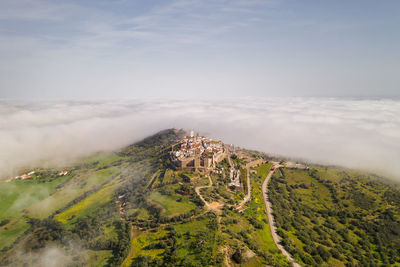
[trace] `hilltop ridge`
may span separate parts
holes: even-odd
[[[264,153],[250,151],[207,138],[188,134],[184,130],[167,129],[113,153],[98,154],[68,168],[60,169],[35,169],[31,178],[2,182],[0,186],[0,224],[0,266],[21,265],[41,266],[54,255],[58,266],[82,265],[101,266],[244,266],[299,266],[337,266],[399,264],[400,190],[381,182],[372,175],[336,168],[307,165],[272,158]],[[177,164],[179,159],[188,163]]]

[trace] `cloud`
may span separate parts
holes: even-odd
[[[55,244],[50,242],[50,244],[43,248],[37,249],[39,250],[27,251],[20,247],[13,250],[11,254],[8,255],[10,261],[7,266],[25,266],[40,267],[44,266],[48,267],[69,266],[73,265],[73,257],[76,256],[83,258],[87,257],[86,250],[83,249],[80,243],[75,241],[71,240],[68,245],[63,248]],[[29,240],[25,240],[24,242],[29,242]]]
[[[225,35],[230,34],[238,35],[241,31],[246,32],[251,28],[264,21],[270,7],[277,5],[280,1],[241,1],[235,0],[213,1],[190,1],[174,0],[151,4],[117,1],[101,1],[89,4],[73,1],[69,3],[56,3],[46,0],[22,0],[18,1],[4,0],[0,12],[0,39],[4,45],[0,45],[0,53],[6,55],[13,54],[12,61],[19,57],[23,62],[27,61],[25,53],[29,52],[29,58],[35,57],[34,60],[39,62],[41,58],[63,57],[67,58],[79,54],[78,58],[82,57],[99,60],[106,58],[117,58],[122,61],[127,58],[134,60],[143,55],[156,54],[171,55],[182,54],[183,49],[202,49],[206,47],[212,48],[232,46],[233,42]]]
[[[67,261],[68,263],[68,256],[60,249],[56,247],[52,247],[45,249],[42,253],[39,258],[41,263],[37,265],[40,266],[47,266],[51,267],[62,266],[68,266]]]
[[[7,211],[11,214],[16,211],[18,212],[31,205],[36,202],[40,201],[40,195],[46,195],[44,196],[50,195],[49,192],[48,188],[42,187],[39,188],[34,191],[36,192],[30,192],[26,194],[24,194],[15,199],[15,200],[12,204]],[[11,191],[11,187],[10,190],[12,193],[14,190],[18,190],[18,188],[16,188]]]
[[[1,4],[3,6],[0,10],[0,20],[21,20],[26,21],[61,20],[61,15],[59,14],[64,14],[65,12],[70,6],[65,4],[56,4],[46,0],[20,0],[16,1],[10,0],[3,0]],[[61,12],[64,11],[64,13]]]
[[[377,171],[400,178],[400,168],[397,163],[400,156],[400,101],[388,100],[351,100],[308,98],[265,98],[249,99],[234,99],[227,101],[139,100],[84,102],[43,102],[39,103],[3,101],[0,106],[0,173],[4,176],[17,173],[21,167],[41,165],[65,164],[79,157],[99,151],[110,151],[123,147],[165,128],[178,128],[193,129],[238,146],[291,157],[298,157],[318,163],[334,164],[354,168]]]

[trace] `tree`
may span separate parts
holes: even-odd
[[[235,262],[239,264],[242,263],[243,259],[243,254],[241,250],[242,249],[238,249],[233,253],[232,258]]]
[[[131,264],[131,267],[146,267],[150,266],[151,257],[149,256],[144,256],[140,255],[136,258],[135,258]]]
[[[324,261],[328,261],[331,256],[331,255],[328,250],[326,250],[323,246],[319,245],[317,248],[317,251],[318,253]]]

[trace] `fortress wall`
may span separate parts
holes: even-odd
[[[227,158],[227,156],[226,152],[222,152],[224,153],[219,154],[216,156],[215,157],[215,162],[218,163],[222,161],[226,156]]]
[[[255,160],[250,162],[245,165],[246,168],[254,167],[263,163],[265,163],[265,160],[261,159],[257,159],[259,160]]]

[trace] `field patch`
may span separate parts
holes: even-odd
[[[1,227],[0,228],[0,250],[4,248],[5,247],[9,246],[20,236],[27,230],[28,230],[30,226],[23,217],[16,217],[13,219],[7,224]]]
[[[161,229],[154,232],[149,231],[143,232],[138,232],[134,230],[131,235],[132,239],[131,244],[131,250],[129,255],[125,261],[123,262],[122,266],[127,266],[125,267],[131,266],[132,261],[140,255],[145,256],[157,257],[164,252],[164,249],[149,249],[149,245],[160,242],[167,233],[166,230]]]
[[[71,207],[65,211],[61,213],[54,216],[54,219],[64,224],[72,223],[78,218],[94,212],[98,209],[104,204],[110,201],[115,190],[119,184],[119,183],[106,185],[98,191],[90,195],[86,198]]]
[[[177,249],[177,255],[178,259],[183,266],[187,265],[191,266],[190,263],[196,266],[206,266],[210,265],[209,260],[213,258],[218,247],[216,243],[217,225],[216,218],[211,215],[205,215],[195,220],[182,224],[174,225],[174,230],[176,231]]]
[[[85,256],[84,260],[85,264],[85,266],[95,267],[100,266],[98,267],[104,266],[108,266],[108,259],[112,257],[112,250],[85,250],[84,252]]]
[[[106,181],[116,174],[119,170],[118,166],[105,169],[99,170],[95,172],[89,172],[76,176],[71,179],[59,190],[50,196],[38,202],[27,210],[29,215],[30,216],[38,218],[45,218],[49,216],[54,212],[62,208],[74,199],[95,188],[102,185]]]
[[[3,182],[0,182],[0,223],[5,224],[0,227],[0,249],[10,245],[30,227],[30,226],[22,216],[23,211],[36,203],[38,203],[47,198],[56,191],[57,186],[72,178],[68,176],[57,178],[49,182],[39,182],[36,180],[15,180],[7,183]]]
[[[196,208],[195,203],[191,202],[189,198],[185,196],[175,196],[163,195],[159,192],[158,191],[154,191],[150,194],[149,198],[153,201],[160,205],[165,209],[165,213],[164,214],[165,216],[169,216],[187,213]]]
[[[17,214],[26,208],[46,198],[54,192],[56,191],[56,187],[64,182],[71,177],[64,176],[59,178],[55,179],[50,182],[40,183],[35,180],[15,180],[7,183],[3,182],[0,182],[0,220]]]

